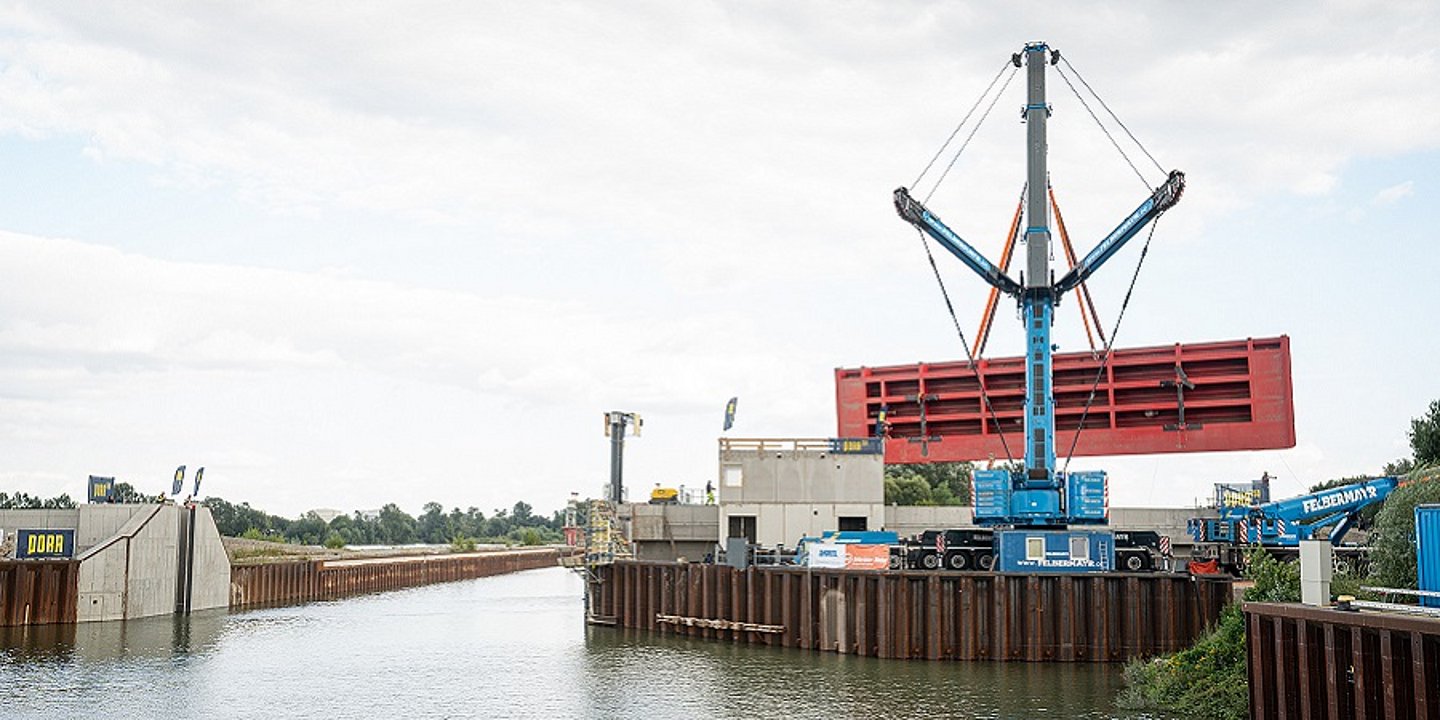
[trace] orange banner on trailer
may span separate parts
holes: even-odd
[[[854,544],[845,546],[845,568],[852,570],[885,570],[889,569],[890,547],[883,545],[866,545]]]

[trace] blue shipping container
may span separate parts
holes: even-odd
[[[1440,592],[1440,505],[1417,505],[1415,512],[1418,588],[1425,591]],[[1422,598],[1422,604],[1431,607],[1440,607],[1440,598]]]
[[[1114,570],[1114,539],[1111,531],[1089,530],[1002,530],[995,533],[995,545],[998,555],[995,567],[1001,572],[1042,573],[1108,572]]]
[[[974,517],[979,521],[989,518],[1007,518],[1010,510],[1011,478],[1009,470],[975,470],[972,477],[972,484],[974,495]]]
[[[1067,492],[1067,510],[1072,522],[1079,521],[1101,522],[1106,518],[1108,494],[1106,489],[1107,477],[1104,471],[1071,472],[1066,478]]]

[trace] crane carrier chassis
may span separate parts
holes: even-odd
[[[1033,550],[1037,536],[1025,534],[1024,530],[995,530],[973,528],[924,531],[892,549],[891,569],[953,570],[958,571],[973,570],[988,571],[996,568],[997,552],[1005,553],[1007,538],[1019,538],[1027,547],[1014,553]],[[1169,545],[1155,531],[1136,531],[1114,530],[1106,534],[1113,536],[1113,545],[1106,550],[1098,547],[1098,541],[1081,531],[1075,531],[1061,558],[1051,560],[1052,567],[1042,567],[1034,552],[1024,552],[1025,561],[1038,563],[1033,567],[1016,566],[1010,570],[1051,571],[1098,569],[1132,572],[1149,572],[1164,566],[1168,557],[1161,550]],[[1097,568],[1081,563],[1076,556],[1082,554],[1089,560],[1100,563]],[[1074,538],[1084,539],[1087,544],[1082,553]]]

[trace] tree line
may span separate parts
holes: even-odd
[[[487,542],[536,545],[561,541],[564,516],[559,510],[548,517],[536,514],[530,504],[520,501],[509,509],[496,509],[489,517],[475,506],[462,511],[458,506],[447,512],[439,502],[426,502],[419,516],[412,516],[393,503],[386,504],[378,512],[341,514],[328,521],[312,510],[293,520],[264,512],[244,502],[233,504],[221,498],[205,499],[222,535],[335,547],[350,545],[395,545],[419,543],[433,544]]]
[[[253,507],[247,502],[234,503],[212,496],[201,503],[209,508],[221,535],[297,544],[342,547],[348,545],[401,545],[413,543],[471,545],[477,542],[534,545],[560,542],[565,514],[559,510],[548,516],[536,514],[530,504],[519,500],[509,509],[496,509],[488,516],[476,507],[445,509],[439,502],[425,503],[419,516],[411,516],[393,503],[386,504],[378,512],[342,514],[327,521],[313,510],[295,519],[274,515]],[[43,498],[23,492],[12,494],[0,492],[0,509],[42,509],[75,508],[78,503],[65,493],[53,498]],[[139,494],[129,483],[119,482],[114,485],[112,503],[154,503],[160,498]]]
[[[0,509],[60,509],[75,508],[78,504],[66,494],[62,494],[56,497],[48,499],[30,495],[22,491],[12,495],[0,491]]]
[[[942,505],[970,505],[972,494],[971,487],[974,464],[969,462],[949,462],[947,463],[886,465],[884,479],[884,500],[887,505],[919,505],[923,506]]]

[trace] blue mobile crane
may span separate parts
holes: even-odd
[[[1115,563],[1115,536],[1108,530],[1070,530],[1071,525],[1100,526],[1107,525],[1106,474],[1102,471],[1064,473],[1056,468],[1051,329],[1054,310],[1065,293],[1079,286],[1135,236],[1178,201],[1185,187],[1184,173],[1171,170],[1165,181],[1069,272],[1055,281],[1049,264],[1051,238],[1048,187],[1046,123],[1052,111],[1046,100],[1046,68],[1059,62],[1061,55],[1042,42],[1033,42],[1010,59],[1016,68],[1025,66],[1028,92],[1022,115],[1027,126],[1026,266],[1017,281],[983,256],[902,186],[893,192],[898,215],[934,240],[989,284],[1018,301],[1026,333],[1025,459],[1020,469],[977,470],[973,476],[976,524],[994,529],[992,558],[1002,571],[1086,572],[1112,570]]]
[[[1403,484],[1399,477],[1387,476],[1276,501],[1268,500],[1268,476],[1254,483],[1248,491],[1234,485],[1217,484],[1215,502],[1219,516],[1190,518],[1186,530],[1193,540],[1192,558],[1196,560],[1215,560],[1220,568],[1235,572],[1243,569],[1246,549],[1259,545],[1278,557],[1287,558],[1298,554],[1300,540],[1326,539],[1334,546],[1337,562],[1354,566],[1364,560],[1364,548],[1343,542],[1364,509],[1383,503],[1392,492]]]

